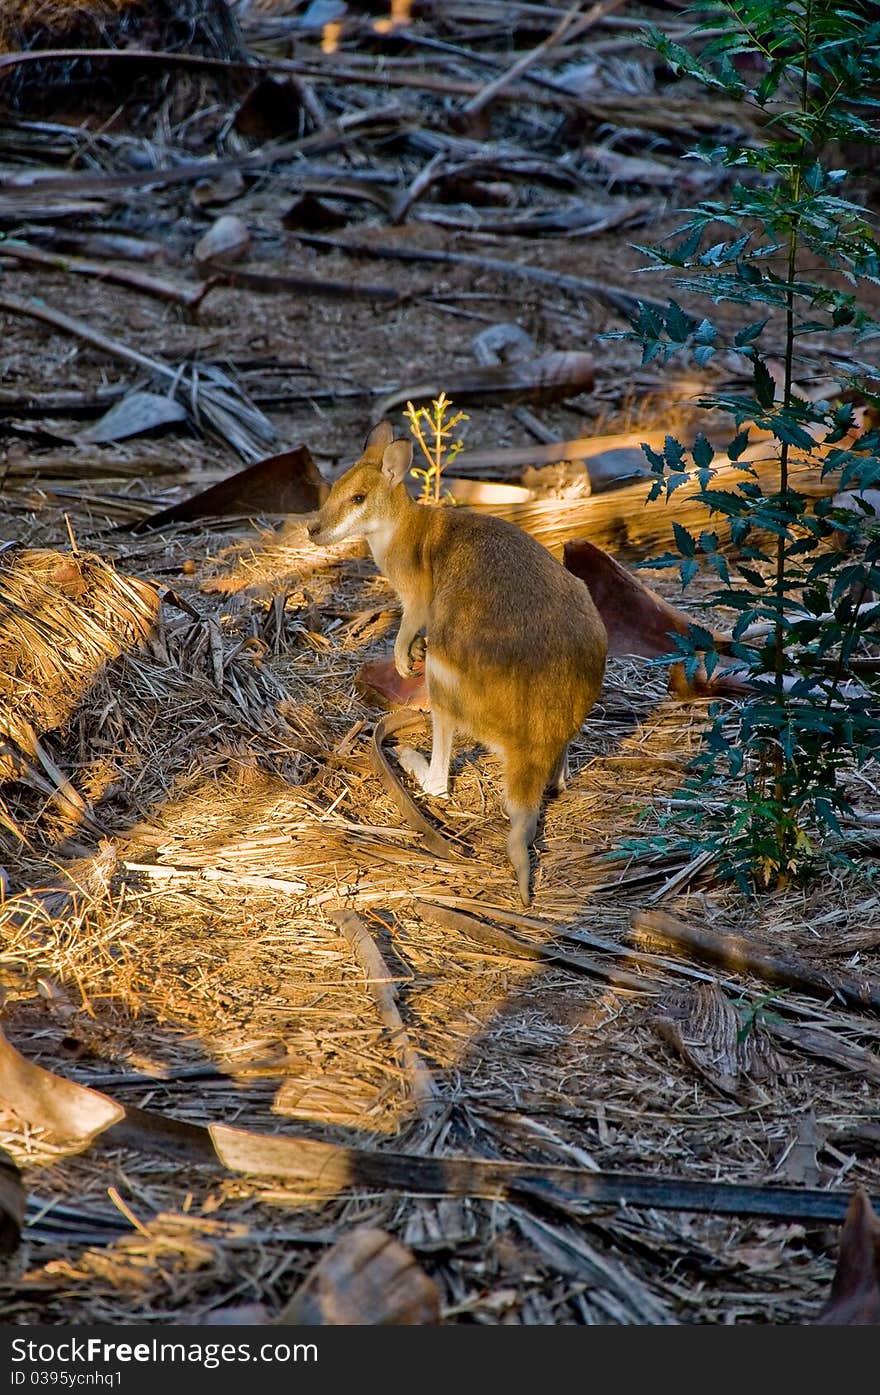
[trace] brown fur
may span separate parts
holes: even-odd
[[[397,592],[404,610],[395,648],[395,664],[402,674],[412,673],[417,637],[424,631],[427,643],[426,671],[434,728],[431,772],[422,784],[433,793],[445,793],[447,759],[439,748],[456,730],[490,747],[504,763],[506,808],[512,822],[508,848],[524,903],[530,902],[528,846],[533,838],[546,785],[561,776],[566,750],[601,691],[607,647],[606,631],[585,584],[565,570],[541,545],[514,525],[497,518],[450,507],[416,504],[402,482],[411,459],[410,442],[393,442],[390,424],[382,423],[371,432],[363,457],[337,480],[310,531],[316,541],[329,542],[360,535],[366,537],[376,564]],[[357,506],[351,499],[363,493],[366,502]]]

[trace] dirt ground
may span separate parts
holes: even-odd
[[[574,747],[571,787],[548,805],[538,838],[532,927],[503,921],[518,909],[494,758],[458,745],[450,800],[416,799],[455,850],[437,858],[406,825],[370,763],[370,740],[382,710],[355,682],[364,661],[389,655],[400,607],[361,545],[314,548],[300,519],[243,515],[131,532],[138,520],[232,474],[249,462],[200,420],[98,446],[76,439],[122,388],[146,384],[149,373],[6,305],[0,362],[0,591],[32,596],[31,622],[50,622],[37,600],[61,593],[74,630],[60,647],[62,676],[34,670],[26,715],[90,817],[25,764],[1,786],[0,860],[8,881],[0,919],[2,1031],[27,1060],[152,1115],[441,1160],[458,1157],[711,1183],[880,1194],[877,1022],[871,1012],[681,958],[633,929],[632,915],[652,907],[719,932],[741,932],[803,956],[817,972],[849,969],[876,983],[880,920],[872,862],[760,900],[624,848],[667,812],[705,724],[705,704],[673,700],[661,672],[638,659],[610,659],[603,693]],[[243,135],[228,121],[235,102],[185,72],[135,108],[11,113],[0,135],[0,212],[6,234],[42,246],[35,229],[81,235],[111,232],[159,244],[156,261],[110,258],[182,284],[199,280],[192,247],[220,214],[234,213],[249,229],[248,271],[390,287],[393,300],[217,284],[193,314],[129,287],[4,257],[0,296],[42,302],[165,365],[218,365],[269,418],[277,434],[263,455],[306,444],[327,480],[356,456],[386,392],[468,378],[478,331],[513,320],[541,351],[586,349],[596,357],[594,390],[525,405],[553,439],[680,428],[701,385],[691,374],[641,370],[633,347],[601,335],[624,328],[620,315],[582,294],[468,265],[374,259],[302,243],[299,199],[320,200],[320,232],[368,246],[500,258],[638,293],[641,242],[656,241],[695,195],[684,107],[669,130],[658,115],[678,93],[623,24],[592,29],[538,70],[550,78],[584,67],[588,99],[612,114],[501,100],[475,135],[453,119],[468,94],[345,83],[332,65],[482,84],[496,73],[467,58],[483,41],[505,67],[547,35],[547,22],[488,3],[480,16],[416,17],[414,33],[448,47],[384,50],[359,7],[337,55],[321,55],[321,34],[294,29],[298,6],[252,7],[243,31],[251,56],[300,61],[327,123],[389,106],[388,125],[318,153],[245,170],[237,193],[198,203],[192,182],[109,190],[90,179],[219,155],[240,160],[281,135]],[[324,1251],[359,1224],[379,1226],[408,1246],[439,1289],[443,1322],[495,1324],[801,1324],[814,1322],[831,1289],[839,1225],[623,1202],[552,1204],[533,1192],[438,1194],[382,1185],[335,1188],[193,1162],[173,1149],[77,1143],[30,1124],[0,1099],[0,1144],[24,1172],[29,1216],[19,1250],[0,1262],[0,1314],[6,1323],[206,1323],[216,1311],[254,1302],[276,1316]],[[398,195],[432,157],[412,130],[504,144],[573,171],[604,214],[640,200],[629,227],[522,236],[390,214],[349,194],[353,181]],[[497,152],[459,176],[480,188],[428,197],[429,213],[548,210],[572,202],[571,188],[511,171],[512,155]],[[694,997],[712,983],[739,1025],[739,1074],[699,1069],[669,1042],[668,1020]],[[432,1079],[431,1099],[414,1101],[412,1076],[336,916],[343,907],[358,912],[389,968],[408,1041]],[[534,946],[553,944],[639,976],[635,987],[441,924],[425,908],[472,899]],[[112,610],[100,611],[95,557],[164,594],[144,639],[112,636]],[[9,185],[33,169],[81,177],[85,212],[8,211]],[[534,443],[514,400],[466,403],[465,450]],[[599,173],[584,150],[599,145],[659,164],[643,181]],[[703,620],[700,598],[653,571],[649,583]],[[28,648],[7,604],[0,634],[5,655]],[[856,791],[861,809],[878,809],[876,771],[865,772]],[[58,581],[57,558],[72,560],[85,592]],[[99,654],[83,638],[89,620],[114,640]],[[631,951],[627,959],[575,941],[579,934]],[[306,108],[289,141],[315,135]]]

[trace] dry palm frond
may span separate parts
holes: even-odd
[[[165,384],[168,395],[173,396],[186,408],[196,426],[204,415],[216,435],[227,441],[246,459],[254,461],[263,458],[265,445],[278,439],[275,427],[226,373],[213,365],[180,364],[176,369],[157,359],[151,358],[118,339],[105,335],[83,320],[75,318],[37,298],[6,295],[0,297],[0,308],[12,314],[35,319],[82,340],[116,358],[134,364]]]
[[[12,741],[21,736],[21,722],[31,724],[40,732],[56,727],[68,714],[101,667],[127,649],[143,643],[155,623],[160,603],[156,589],[143,582],[119,574],[110,563],[95,555],[28,550],[7,552],[0,573],[0,727]]]
[[[226,441],[245,459],[253,461],[261,460],[265,455],[265,446],[270,445],[278,439],[278,434],[273,424],[248,398],[241,389],[224,371],[212,364],[193,364],[186,370],[181,370],[181,387],[189,389],[189,406],[194,421],[198,426],[202,417],[206,419],[214,433]]]

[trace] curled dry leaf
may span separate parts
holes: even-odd
[[[172,396],[144,391],[133,391],[115,404],[94,424],[77,434],[76,439],[81,442],[101,444],[120,440],[137,435],[174,423],[186,422],[188,414],[184,407]]]
[[[880,1221],[864,1188],[859,1187],[853,1195],[841,1233],[838,1261],[828,1301],[816,1319],[818,1325],[880,1325]]]
[[[360,1225],[332,1247],[317,1264],[276,1321],[284,1325],[434,1325],[440,1321],[440,1296],[437,1288],[420,1267],[411,1252],[383,1230]]]
[[[86,1147],[96,1136],[124,1117],[125,1109],[107,1096],[64,1079],[26,1060],[0,1031],[0,1098],[22,1119],[35,1128],[43,1129],[55,1137]]]

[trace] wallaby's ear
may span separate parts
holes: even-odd
[[[364,446],[364,453],[376,455],[380,457],[386,448],[393,440],[393,426],[388,420],[383,420],[374,425],[367,436]]]
[[[404,438],[391,442],[385,449],[382,457],[381,472],[394,486],[403,481],[412,463],[413,455],[413,448],[411,439]]]

